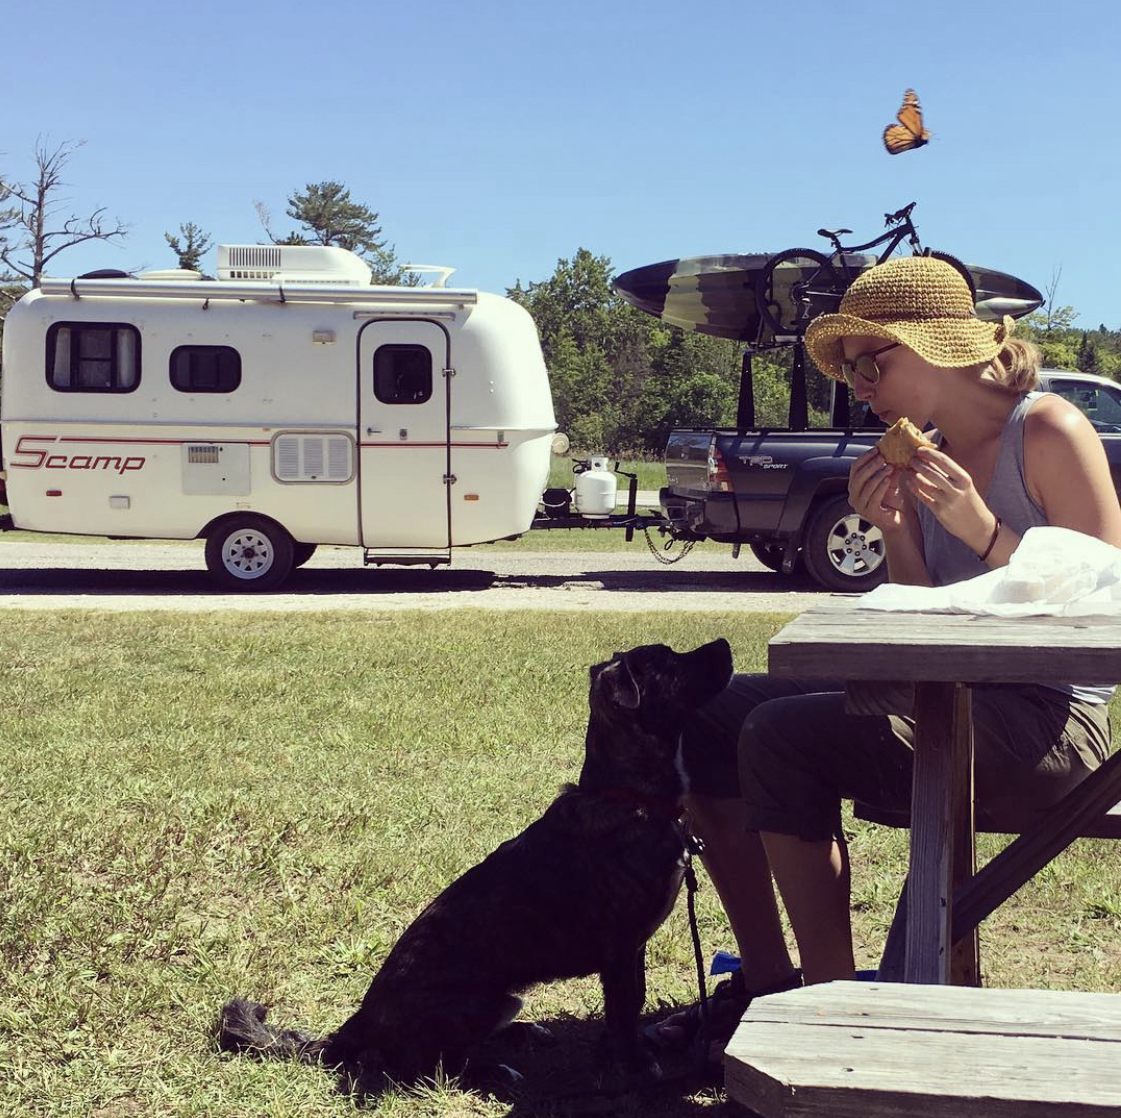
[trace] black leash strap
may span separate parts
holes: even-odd
[[[685,836],[684,875],[687,892],[687,909],[698,983],[700,1022],[697,1040],[698,1062],[707,1063],[709,1023],[708,1001],[706,989],[704,961],[696,915],[696,896],[699,886],[692,859],[704,852],[704,843],[699,837],[689,832]]]

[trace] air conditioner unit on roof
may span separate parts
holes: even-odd
[[[250,245],[218,245],[218,280],[255,281],[281,283],[314,283],[365,286],[370,284],[372,276],[369,266],[354,253],[341,248],[324,246]]]

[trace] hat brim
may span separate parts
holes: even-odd
[[[875,322],[845,313],[821,315],[807,327],[804,339],[806,348],[815,364],[826,376],[839,381],[845,380],[840,367],[844,359],[841,342],[846,337],[873,337],[902,343],[935,367],[962,368],[985,363],[996,357],[1003,345],[1003,337],[995,324],[974,318],[965,319],[952,317],[913,321]]]

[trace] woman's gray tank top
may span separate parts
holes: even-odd
[[[1047,525],[1046,513],[1031,498],[1025,481],[1023,435],[1025,419],[1032,405],[1045,394],[1032,391],[1020,397],[1002,429],[996,464],[985,498],[986,505],[1021,537],[1030,527]],[[942,586],[969,579],[988,572],[990,568],[961,540],[944,529],[927,506],[919,505],[918,512],[923,538],[926,567],[935,586]],[[1058,689],[1090,703],[1108,703],[1114,688],[1055,685]]]

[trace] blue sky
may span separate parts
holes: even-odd
[[[102,206],[132,227],[122,246],[86,245],[61,255],[53,272],[175,266],[162,234],[194,220],[218,243],[262,240],[253,202],[263,201],[282,230],[286,196],[310,181],[338,179],[375,210],[400,260],[455,265],[453,283],[500,292],[517,281],[542,280],[581,246],[610,257],[617,271],[677,256],[821,245],[819,225],[846,225],[868,240],[882,229],[882,214],[911,201],[924,243],[1046,287],[1061,268],[1055,301],[1076,307],[1082,327],[1121,327],[1120,7],[1110,0],[1020,4],[705,1],[446,2],[195,0],[191,4],[38,0],[9,14],[0,166],[11,179],[27,178],[36,139],[87,141],[68,166],[68,197],[75,213]],[[923,149],[888,157],[879,140],[908,86],[919,92],[933,140]]]

